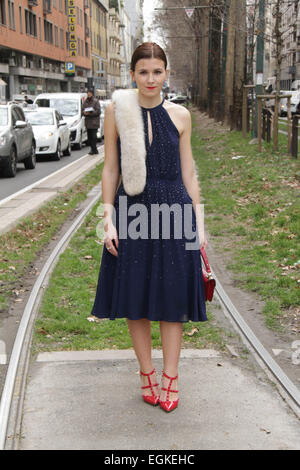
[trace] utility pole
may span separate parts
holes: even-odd
[[[265,0],[259,0],[259,8],[258,29],[257,44],[256,67],[256,96],[264,94],[263,79],[264,55],[264,40],[265,18]],[[258,136],[257,122],[258,122],[257,116],[258,112],[257,100],[256,100],[254,121],[253,124],[253,138]]]
[[[128,78],[128,72],[127,53],[125,35],[125,26],[124,22],[123,11],[121,8],[120,0],[118,0],[118,5],[120,22],[120,26],[122,33],[123,46],[125,63],[125,84],[124,82],[125,87],[127,87],[129,83]]]

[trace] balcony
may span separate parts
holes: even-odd
[[[28,0],[28,7],[32,8],[33,7],[38,5],[38,0]]]
[[[125,59],[119,54],[113,51],[111,52],[109,52],[110,59],[113,59],[120,63],[125,63]]]

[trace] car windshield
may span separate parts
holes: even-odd
[[[26,113],[28,121],[29,121],[31,125],[35,126],[50,125],[54,125],[53,113],[43,112],[28,112],[30,113]]]
[[[37,100],[36,104],[41,107],[50,107],[54,108],[58,111],[64,116],[74,116],[78,114],[78,101],[74,99],[65,99],[52,98],[48,99],[41,99]]]
[[[8,113],[6,108],[0,108],[0,126],[7,126],[8,124]]]

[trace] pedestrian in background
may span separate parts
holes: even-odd
[[[29,99],[27,95],[24,96],[24,101],[28,104],[33,104],[33,100]]]
[[[98,154],[97,143],[97,131],[100,125],[100,116],[101,110],[99,100],[94,97],[92,89],[88,89],[87,97],[83,105],[83,114],[85,117],[85,124],[87,129],[88,139],[88,143],[91,148],[89,154],[90,155]]]

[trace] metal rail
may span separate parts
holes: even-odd
[[[23,344],[27,329],[32,313],[37,297],[46,276],[52,266],[58,259],[59,255],[63,252],[71,238],[78,229],[89,211],[101,197],[101,190],[100,190],[78,217],[58,243],[46,262],[34,285],[29,298],[25,307],[11,354],[0,404],[0,450],[4,450],[6,438],[7,427],[14,389],[17,371]]]
[[[300,391],[284,372],[270,354],[265,348],[248,325],[236,308],[224,290],[220,282],[211,269],[214,278],[216,279],[216,289],[217,296],[220,302],[226,309],[230,316],[234,321],[240,331],[251,345],[273,375],[280,383],[284,389],[292,399],[295,404],[300,408]]]

